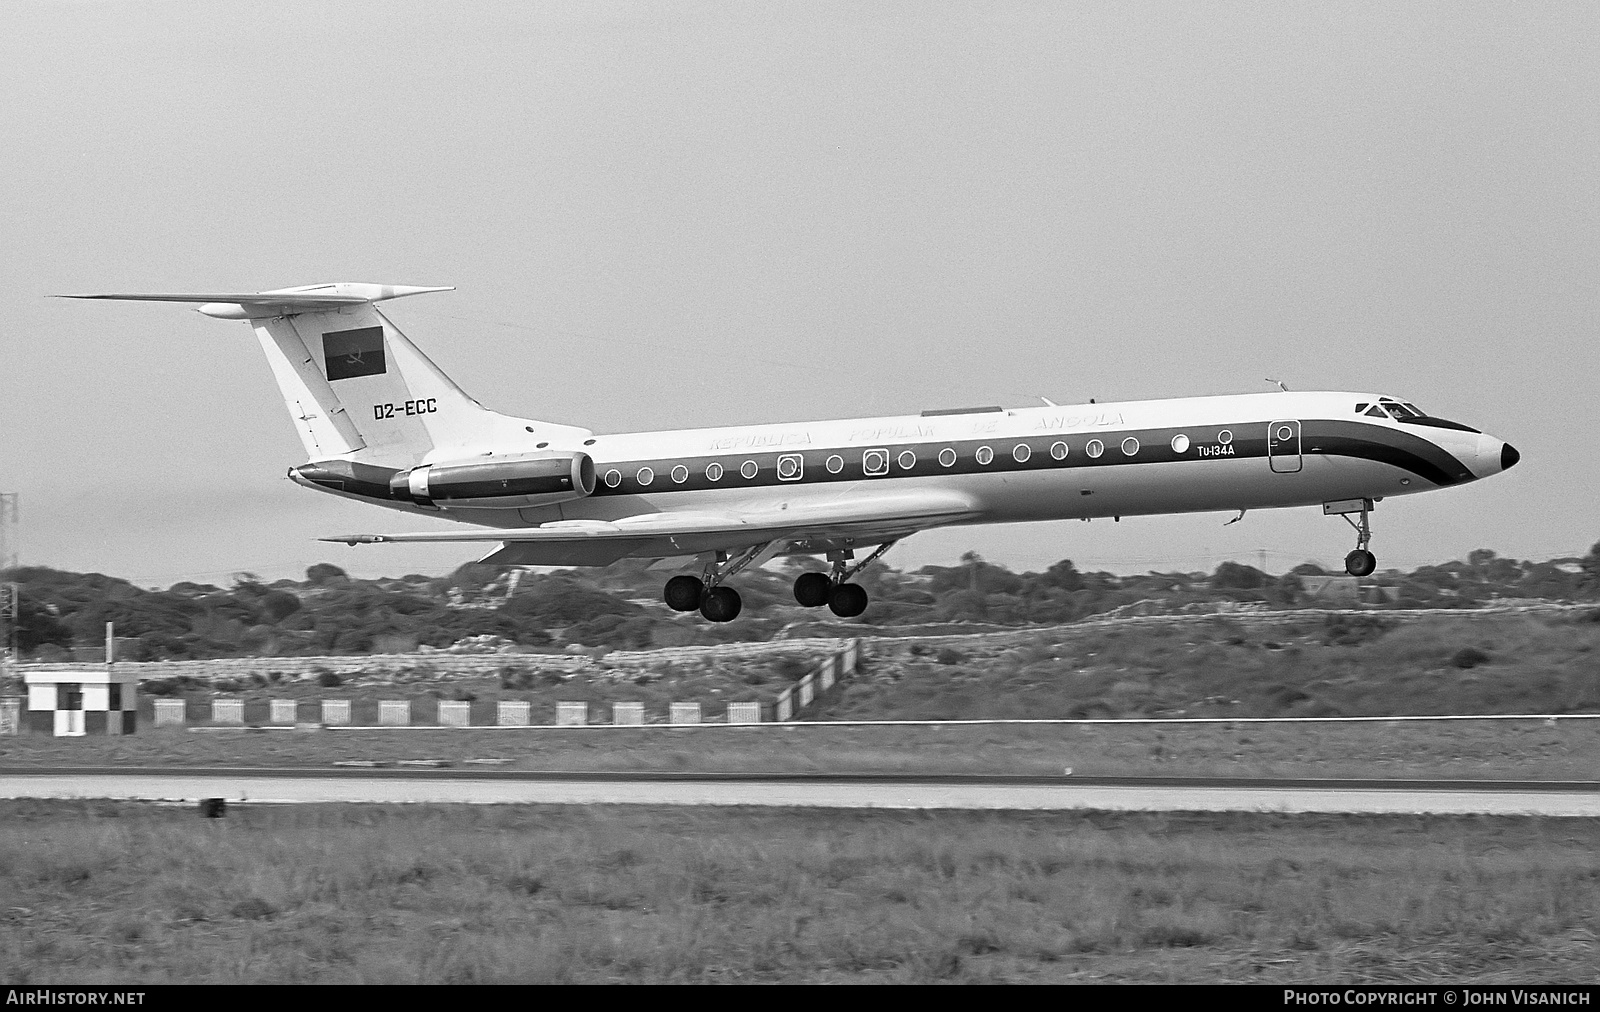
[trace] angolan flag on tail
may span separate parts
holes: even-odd
[[[356,377],[382,374],[386,372],[383,335],[383,330],[380,326],[323,333],[323,342],[327,379],[333,381]]]

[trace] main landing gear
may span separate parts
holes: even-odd
[[[666,604],[675,611],[686,612],[697,610],[710,622],[726,622],[735,619],[742,609],[742,600],[736,591],[722,584],[727,579],[762,557],[769,545],[760,543],[731,558],[727,552],[719,551],[700,577],[686,574],[676,576],[667,581],[663,595]],[[869,602],[865,589],[848,581],[896,544],[892,541],[881,545],[860,563],[850,567],[846,561],[854,558],[854,551],[847,549],[827,553],[833,568],[829,574],[810,572],[799,575],[795,582],[794,592],[797,602],[806,607],[819,607],[825,604],[839,617],[853,617],[864,613]]]
[[[755,561],[769,545],[765,543],[753,546],[733,558],[725,551],[717,551],[713,561],[707,564],[701,578],[686,574],[673,577],[666,583],[663,596],[666,604],[675,611],[686,612],[699,610],[703,617],[712,622],[727,622],[736,618],[742,609],[742,598],[733,588],[720,585],[724,581]]]
[[[892,541],[881,545],[863,561],[851,568],[846,561],[854,557],[854,552],[848,549],[827,553],[833,568],[829,574],[810,572],[801,574],[794,582],[794,595],[797,602],[804,607],[819,607],[826,604],[834,614],[840,617],[853,617],[864,613],[869,602],[868,594],[861,586],[848,582],[854,576],[896,544]]]
[[[1368,576],[1376,570],[1376,558],[1367,548],[1372,537],[1369,517],[1375,501],[1369,498],[1324,504],[1324,512],[1340,515],[1357,532],[1357,547],[1346,556],[1345,567],[1349,575],[1359,577]],[[1359,521],[1351,519],[1351,514],[1359,514]]]

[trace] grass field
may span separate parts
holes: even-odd
[[[214,821],[185,808],[125,803],[0,802],[0,978],[12,983],[269,982],[934,981],[1593,982],[1600,901],[1600,820],[1571,819],[652,809],[520,806],[243,806]],[[510,769],[807,773],[855,772],[1522,779],[1600,779],[1600,720],[1523,722],[882,726],[827,725],[614,729],[222,731],[148,728],[123,738],[0,737],[0,766],[320,766],[351,760],[505,758]],[[1587,616],[1457,616],[1393,625],[1381,617],[1258,624],[1229,619],[1165,628],[1086,627],[986,639],[875,641],[861,676],[826,697],[809,716],[827,718],[1255,716],[1600,711],[1600,625]],[[473,694],[487,708],[503,687],[455,682],[430,687],[435,696]],[[673,699],[705,674],[666,672],[648,691]],[[563,693],[604,687],[551,682],[520,691],[550,707]],[[730,668],[712,688],[768,691]]]
[[[321,806],[236,808],[223,820],[203,820],[189,809],[118,803],[2,802],[0,808],[0,973],[8,983],[259,982],[1172,981],[1557,982],[1594,980],[1600,897],[1600,821],[1478,818],[1215,816],[652,810],[611,808]]]
[[[1224,617],[1165,627],[1088,625],[984,637],[870,641],[862,671],[808,712],[805,726],[608,729],[453,729],[390,731],[191,731],[151,728],[120,738],[0,737],[0,765],[321,765],[350,760],[505,758],[522,769],[818,772],[917,772],[1055,774],[1070,766],[1078,774],[1600,779],[1600,721],[1411,723],[888,727],[826,727],[826,720],[1048,717],[1247,717],[1600,711],[1600,612],[1556,615],[1452,613],[1400,623],[1379,613],[1249,620]],[[797,677],[807,665],[778,657],[703,673],[663,669],[648,688],[663,698],[692,698],[693,679],[720,678],[722,687],[766,690]],[[457,680],[412,690],[476,696],[484,720],[501,688]],[[596,691],[596,684],[567,682],[516,692],[552,712],[558,697]],[[395,687],[362,687],[358,683],[331,691],[299,686],[300,693],[394,695]],[[617,691],[640,689],[629,679]]]
[[[1031,774],[1115,775],[1532,779],[1600,779],[1600,720],[1563,720],[1556,722],[1457,722],[1442,724],[1003,725],[842,727],[829,725],[569,730],[266,731],[192,731],[164,728],[126,737],[63,739],[30,735],[0,740],[0,767],[143,766],[326,766],[337,761],[494,758],[510,760],[503,768],[527,770],[805,773],[864,772]]]

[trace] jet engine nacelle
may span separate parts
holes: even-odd
[[[595,487],[595,466],[588,454],[553,452],[505,459],[428,464],[394,474],[389,483],[390,498],[421,505],[443,508],[492,508],[515,509],[549,505],[582,498],[592,493]]]

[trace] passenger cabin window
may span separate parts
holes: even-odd
[[[671,474],[672,480],[676,483],[681,484],[687,481],[688,477],[688,470],[686,466],[680,464],[673,467]]]
[[[838,455],[831,455],[826,459],[825,466],[829,473],[836,474],[841,472],[844,465],[843,458]]]
[[[605,482],[608,487],[615,488],[620,485],[622,478],[621,472],[615,469],[607,470],[604,478]]]
[[[759,471],[759,466],[755,460],[747,460],[741,465],[740,474],[747,479],[754,479]]]
[[[938,460],[941,465],[945,467],[950,467],[956,462],[957,456],[956,451],[952,448],[947,447],[940,450],[938,456]]]
[[[993,450],[987,446],[980,446],[975,453],[975,459],[979,465],[987,465],[993,461]]]
[[[707,467],[705,473],[707,479],[713,482],[719,481],[723,477],[724,469],[720,463],[712,462]]]

